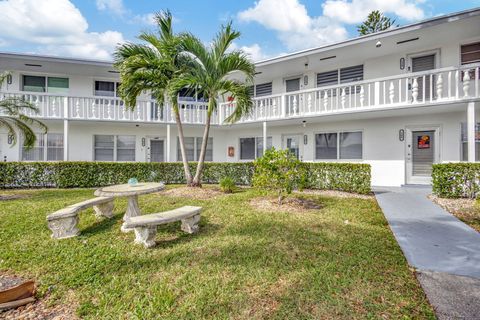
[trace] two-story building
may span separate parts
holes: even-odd
[[[232,126],[223,123],[236,104],[225,97],[214,117],[206,160],[219,162],[250,161],[262,155],[264,147],[288,148],[302,161],[329,161],[370,163],[372,167],[372,185],[429,184],[432,163],[455,161],[477,161],[480,156],[480,122],[476,110],[480,96],[480,8],[439,17],[313,49],[294,53],[256,63],[257,72],[252,90],[255,106],[250,115]],[[50,128],[46,135],[39,134],[35,148],[26,151],[21,144],[13,145],[5,130],[0,132],[0,158],[5,161],[180,161],[177,131],[169,106],[159,107],[147,93],[139,99],[135,110],[129,112],[117,95],[119,75],[110,62],[24,54],[0,53],[0,69],[13,72],[1,88],[0,97],[16,95],[24,97],[40,108],[39,118]],[[180,100],[189,160],[197,160],[205,118],[205,102],[201,97],[182,94]]]

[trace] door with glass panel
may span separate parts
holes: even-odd
[[[300,78],[293,78],[295,79],[290,79],[285,81],[287,95],[285,96],[286,114],[289,115],[295,115],[299,113],[300,105],[300,95],[298,94],[289,94],[287,93],[295,92],[300,90]]]
[[[149,161],[152,162],[164,162],[165,143],[163,139],[162,140],[158,139],[150,139],[149,142]]]
[[[303,158],[303,150],[301,142],[302,136],[303,135],[285,135],[283,138],[284,149],[288,149],[291,153],[295,155],[296,158],[302,160]]]

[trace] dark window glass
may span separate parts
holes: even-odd
[[[315,159],[337,159],[337,133],[322,133],[315,135]]]

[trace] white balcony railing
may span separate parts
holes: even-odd
[[[269,96],[254,98],[254,107],[248,115],[241,119],[240,123],[325,115],[339,113],[387,109],[414,106],[434,105],[445,103],[452,103],[480,99],[480,64],[455,68],[437,69],[425,72],[406,74],[390,77],[343,84]],[[21,97],[37,106],[40,111],[38,115],[28,114],[43,119],[59,119],[164,123],[175,123],[174,116],[169,106],[161,108],[154,100],[139,100],[133,110],[128,110],[120,99],[112,97],[81,97],[54,95],[45,93],[9,92],[1,92],[0,99],[14,96]],[[192,124],[205,124],[207,103],[194,101],[179,101],[180,116],[183,123]],[[212,124],[222,124],[235,108],[235,101],[219,104],[218,112],[212,115]]]
[[[254,107],[251,113],[243,118],[241,122],[263,121],[332,114],[365,110],[395,108],[409,106],[419,106],[471,100],[480,98],[479,91],[479,73],[480,64],[455,68],[437,69],[425,72],[412,73],[383,78],[323,87],[282,94],[256,98]],[[233,112],[235,107],[235,102],[221,103],[220,108],[221,122]]]

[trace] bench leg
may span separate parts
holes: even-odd
[[[150,248],[155,246],[155,237],[157,232],[157,228],[156,226],[154,227],[138,227],[134,228],[136,238],[135,239],[135,243],[139,244],[143,244],[146,248]]]
[[[52,238],[57,239],[62,239],[69,238],[77,236],[80,232],[77,227],[78,223],[78,216],[72,216],[74,217],[61,218],[54,220],[48,221],[48,226],[52,233]]]
[[[199,214],[192,217],[181,220],[181,230],[187,233],[192,234],[198,232],[199,228],[198,224],[200,220],[200,214]]]
[[[114,203],[113,200],[108,202],[94,206],[93,207],[94,210],[96,214],[96,217],[102,217],[102,216],[106,218],[112,218],[113,216]]]

